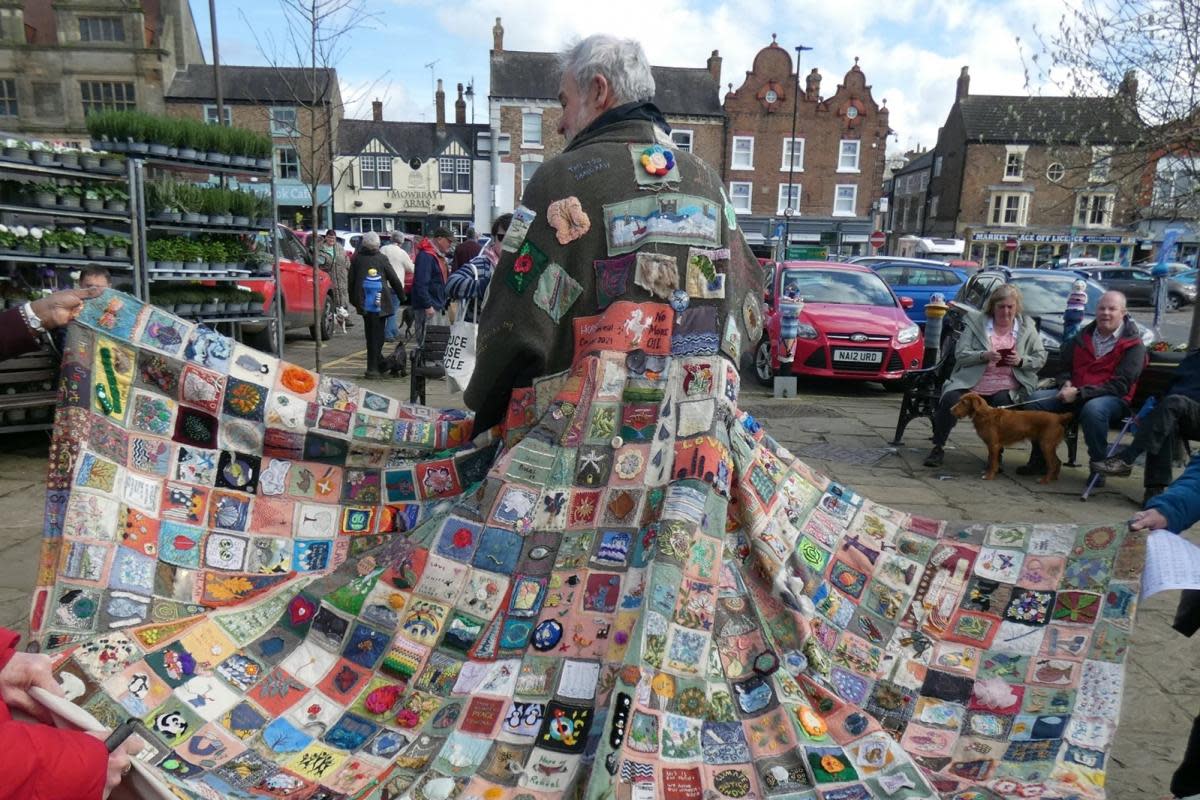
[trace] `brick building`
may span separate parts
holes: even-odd
[[[292,222],[298,213],[306,226],[312,221],[310,184],[314,175],[318,177],[318,204],[322,209],[319,225],[329,225],[332,218],[333,175],[332,167],[338,132],[344,112],[336,71],[331,69],[317,69],[315,82],[310,69],[221,65],[221,75],[225,123],[269,135],[273,138],[276,193],[281,219]],[[168,115],[217,122],[216,97],[212,66],[194,63],[176,75],[165,95],[165,108]]]
[[[372,120],[345,119],[341,122],[336,159],[335,223],[338,229],[387,231],[398,230],[414,234],[427,233],[437,226],[449,227],[460,240],[472,224],[485,231],[488,223],[475,223],[480,211],[485,218],[489,210],[488,161],[478,153],[479,136],[487,133],[488,126],[467,124],[463,85],[459,83],[454,122],[447,123],[444,92],[439,79],[436,95],[436,122],[384,122],[381,102],[374,101]]]
[[[897,240],[904,236],[924,236],[926,226],[928,190],[934,157],[933,150],[928,150],[915,155],[903,165],[895,169],[891,177],[888,198],[889,214],[887,218],[888,252],[894,253]]]
[[[1113,97],[1038,97],[969,95],[969,70],[964,66],[957,85],[956,100],[939,134],[930,181],[926,229],[930,235],[966,239],[967,257],[981,263],[1027,267],[1043,264],[1053,258],[1091,256],[1130,263],[1137,243],[1129,227],[1138,214],[1140,184],[1144,175],[1145,155],[1140,144],[1145,128],[1135,109],[1136,83],[1127,79]],[[1004,247],[1009,238],[1017,240],[1018,249],[1010,253]]]
[[[806,77],[803,93],[789,52],[773,41],[758,53],[740,88],[726,94],[723,106],[726,115],[725,178],[730,198],[739,215],[739,223],[753,247],[775,245],[774,232],[786,219],[786,209],[792,208],[789,245],[803,250],[822,245],[849,255],[868,252],[873,213],[881,195],[889,115],[886,106],[876,103],[857,60],[830,97],[821,97],[822,76],[815,67]]]
[[[85,118],[89,111],[103,109],[136,109],[153,113],[162,113],[164,92],[180,69],[205,61],[188,0],[0,0],[0,129],[33,135],[47,140],[80,143],[87,141]]]
[[[557,53],[504,50],[504,30],[498,17],[493,30],[493,48],[490,54],[490,88],[489,107],[491,134],[500,143],[497,169],[497,207],[501,213],[511,210],[518,202],[524,188],[540,164],[561,152],[565,144],[557,129],[562,116],[558,96],[560,76]],[[721,173],[724,136],[724,115],[718,97],[722,58],[715,49],[703,68],[651,67],[657,88],[654,100],[672,127],[672,137],[679,148],[693,152]]]

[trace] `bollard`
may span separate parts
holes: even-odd
[[[936,293],[931,296],[930,302],[925,306],[926,323],[924,333],[925,347],[923,367],[929,368],[938,363],[941,337],[944,318],[948,308],[941,293]]]
[[[795,398],[797,391],[797,378],[794,376],[775,376],[773,386],[773,396],[776,398]]]

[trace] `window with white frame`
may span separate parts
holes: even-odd
[[[1047,168],[1046,176],[1049,181],[1056,183],[1060,182],[1065,175],[1065,168],[1063,164],[1059,162],[1052,162]]]
[[[789,207],[792,211],[792,215],[798,216],[800,211],[800,204],[801,188],[800,184],[796,183],[791,184],[789,193],[789,184],[785,183],[780,183],[778,194],[777,214],[783,214]]]
[[[940,197],[936,195],[930,199],[929,211],[928,215],[931,220],[937,218],[939,201]]]
[[[362,154],[360,157],[361,189],[392,189],[392,180],[391,156],[386,154]]]
[[[934,160],[933,171],[933,177],[940,177],[942,171],[943,163],[943,156],[936,156]]]
[[[445,193],[455,192],[455,159],[451,158],[440,158],[439,164],[440,190]]]
[[[754,137],[734,136],[732,143],[731,169],[749,170],[753,169]]]
[[[471,190],[471,164],[470,159],[464,158],[458,158],[455,165],[456,179],[455,191],[469,193]]]
[[[923,171],[920,175],[918,192],[922,193],[926,192],[929,184],[929,174],[927,171]]]
[[[379,217],[358,217],[351,220],[351,228],[352,232],[364,233],[369,231],[380,232],[385,231],[383,218]]]
[[[1153,192],[1153,205],[1160,207],[1170,207],[1195,206],[1199,198],[1200,188],[1196,177],[1200,175],[1200,158],[1185,158],[1177,156],[1162,156],[1156,164]]]
[[[527,160],[521,162],[521,188],[523,194],[529,182],[532,178],[540,165],[540,162]]]
[[[1111,169],[1111,163],[1112,147],[1106,146],[1094,146],[1092,149],[1092,159],[1089,177],[1089,182],[1104,182],[1109,180]]]
[[[361,154],[359,158],[360,176],[360,188],[365,190],[377,188],[377,175],[375,167],[375,156],[372,154]]]
[[[730,182],[730,200],[736,213],[751,214],[752,182]]]
[[[296,148],[289,146],[277,146],[275,150],[275,174],[278,179],[300,179],[300,164]]]
[[[542,114],[538,112],[531,112],[527,111],[522,114],[522,145],[539,147],[543,145],[542,128]]]
[[[1003,180],[1008,181],[1021,181],[1024,177],[1024,173],[1025,159],[1027,151],[1027,146],[1018,146],[1010,145],[1006,147],[1006,159]]]
[[[9,117],[14,117],[18,115],[18,102],[16,86],[14,79],[0,79],[0,116]]]
[[[990,219],[990,223],[994,225],[1011,226],[1022,226],[1026,224],[1028,209],[1028,194],[1021,192],[1016,193],[997,193],[992,196]]]
[[[217,124],[218,114],[216,105],[204,105],[204,115],[206,124]],[[231,106],[225,105],[222,107],[224,123],[225,126],[232,126]]]
[[[115,17],[79,17],[80,35],[80,42],[125,42],[125,31],[122,19]]]
[[[273,136],[294,136],[298,134],[297,123],[297,108],[292,106],[272,106],[270,110],[270,131]]]
[[[857,190],[857,185],[853,184],[846,185],[837,185],[835,189],[835,197],[833,209],[833,216],[855,216],[856,212]]]
[[[787,171],[792,170],[800,172],[804,171],[804,161],[805,139],[801,138],[785,138],[783,141],[781,171]]]
[[[135,110],[137,106],[134,83],[105,81],[80,81],[82,106],[85,116],[90,113],[108,110]]]
[[[1079,195],[1076,212],[1076,225],[1082,227],[1111,227],[1113,218],[1114,195],[1105,193],[1090,193]]]
[[[840,143],[839,158],[837,172],[859,172],[860,144],[859,140],[842,140]]]
[[[685,129],[673,129],[670,135],[673,143],[677,150],[687,152],[693,152],[693,131]]]

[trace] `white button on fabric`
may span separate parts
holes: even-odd
[[[611,440],[610,444],[614,450],[619,449],[623,446],[624,443],[622,438],[619,436],[614,436]]]

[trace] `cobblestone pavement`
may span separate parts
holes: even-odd
[[[1013,475],[1013,468],[1024,461],[1027,451],[1019,446],[1007,452],[1007,472],[990,483],[980,483],[986,452],[969,426],[959,426],[953,434],[943,468],[933,471],[920,465],[928,449],[929,426],[921,420],[912,424],[901,447],[890,447],[900,397],[872,384],[827,384],[802,386],[799,397],[775,400],[746,373],[741,405],[765,423],[768,430],[795,454],[805,450],[815,466],[882,504],[956,521],[1065,522],[1124,522],[1136,509],[1141,496],[1140,468],[1129,479],[1112,479],[1086,503],[1078,500],[1085,476],[1084,470],[1065,468],[1059,482],[1047,486]],[[1122,720],[1109,767],[1109,797],[1116,799],[1168,796],[1168,779],[1182,753],[1193,716],[1200,710],[1200,677],[1195,669],[1200,642],[1192,642],[1170,629],[1177,593],[1162,593],[1142,604],[1127,666]],[[45,433],[4,436],[0,451],[0,518],[7,522],[0,534],[0,624],[23,631],[41,536],[42,502],[48,437]],[[322,358],[325,371],[358,379],[365,369],[360,328],[327,343]],[[428,398],[430,405],[461,406],[461,395],[451,395],[444,381],[431,381]],[[285,356],[297,363],[311,367],[313,346],[307,338],[289,341]],[[409,387],[407,378],[370,381],[371,388],[407,400]],[[1200,541],[1195,528],[1188,537]]]

